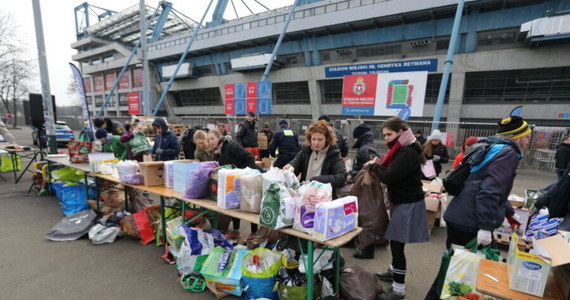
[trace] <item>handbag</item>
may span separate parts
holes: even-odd
[[[431,160],[427,160],[426,163],[421,165],[421,169],[424,176],[431,179],[437,177],[436,172],[433,160],[429,159]]]

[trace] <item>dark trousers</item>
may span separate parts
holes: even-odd
[[[295,156],[296,155],[291,155],[279,154],[279,155],[273,164],[273,167],[282,168],[290,162]]]

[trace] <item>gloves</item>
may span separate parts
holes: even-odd
[[[539,214],[540,210],[541,209],[537,208],[534,204],[530,207],[530,215],[531,217],[535,215]]]
[[[161,155],[164,151],[165,150],[158,148],[160,149],[156,149],[155,154]]]
[[[439,162],[441,158],[439,155],[433,155],[433,162]]]
[[[514,230],[520,228],[521,224],[521,223],[516,220],[513,216],[509,216],[505,218],[507,219],[507,220],[510,225],[510,227]]]
[[[490,244],[492,240],[492,232],[490,231],[480,229],[477,233],[477,244],[479,245],[486,246]]]

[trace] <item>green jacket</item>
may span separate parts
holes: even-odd
[[[112,137],[112,141],[103,145],[103,152],[113,152],[116,158],[120,159],[121,160],[125,160],[127,156],[128,151],[127,149],[127,145],[121,142],[120,141],[120,136],[117,136],[113,135]]]

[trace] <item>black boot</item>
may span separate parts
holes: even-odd
[[[375,248],[375,244],[371,244],[363,247],[357,248],[356,248],[353,253],[353,257],[359,259],[373,259],[374,257]]]
[[[381,273],[376,273],[376,275],[380,280],[387,281],[393,281],[394,279],[394,274],[390,268],[386,271]]]

